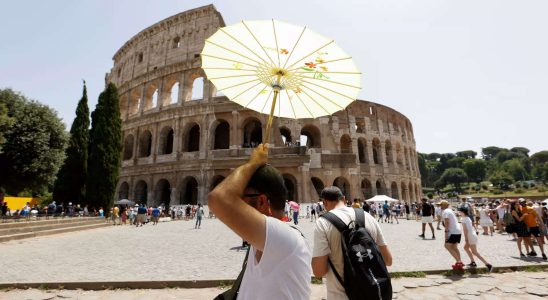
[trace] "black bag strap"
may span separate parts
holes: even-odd
[[[242,269],[240,273],[230,289],[220,294],[216,297],[215,296],[214,300],[236,300],[238,295],[239,291],[243,278],[247,265],[247,263],[251,247],[249,245],[242,265]]]

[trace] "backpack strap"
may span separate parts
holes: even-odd
[[[355,214],[355,218],[354,222],[360,227],[366,228],[365,227],[365,213],[363,209],[359,208],[354,208]]]
[[[333,213],[332,212],[328,212],[320,216],[328,220],[331,224],[337,228],[339,232],[343,232],[344,230],[348,228],[348,225],[345,223],[338,217]]]
[[[239,291],[243,278],[247,265],[247,263],[251,247],[251,245],[249,245],[242,265],[242,269],[240,273],[230,289],[218,295],[214,300],[236,300],[238,295]]]

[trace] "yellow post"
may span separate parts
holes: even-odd
[[[273,87],[274,91],[273,90],[274,93],[273,100],[270,113],[268,120],[265,135],[266,133],[266,136],[263,142],[265,145],[269,143],[270,139],[271,127],[273,119],[273,116],[278,95],[280,90],[280,86],[279,85],[281,80],[282,74],[278,74],[277,79],[276,85]]]

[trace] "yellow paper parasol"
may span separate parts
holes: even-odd
[[[234,25],[221,28],[206,41],[202,53],[202,67],[210,81],[231,100],[247,108],[269,115],[264,144],[269,142],[272,120],[273,116],[291,118],[314,118],[332,114],[343,109],[355,100],[360,90],[361,74],[348,54],[343,51],[334,41],[307,28],[275,20],[261,20],[259,21],[243,21]]]

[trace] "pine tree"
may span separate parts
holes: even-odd
[[[83,93],[82,97],[78,103],[76,111],[76,116],[72,124],[70,131],[70,136],[69,145],[66,151],[66,158],[57,176],[54,187],[53,194],[53,199],[60,203],[65,203],[72,202],[85,204],[85,187],[87,172],[88,146],[89,138],[89,124],[90,126],[87,90],[84,80]]]
[[[113,83],[109,83],[106,89],[100,94],[95,111],[91,114],[92,124],[90,135],[88,166],[88,175],[86,183],[86,197],[89,204],[97,209],[102,206],[105,210],[112,206],[119,174],[121,159],[122,142],[118,92],[116,87]]]

